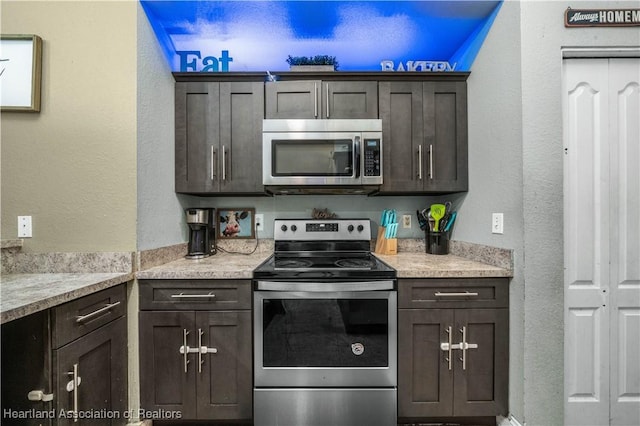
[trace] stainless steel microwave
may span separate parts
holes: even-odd
[[[360,193],[371,192],[383,183],[382,168],[383,160],[382,151],[382,123],[380,119],[264,119],[263,124],[263,184],[273,193],[320,193],[323,188],[329,192],[343,192]]]

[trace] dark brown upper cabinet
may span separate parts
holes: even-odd
[[[311,80],[299,80],[295,81],[282,81],[266,83],[266,119],[355,119],[378,118],[378,86],[376,81],[333,81]]]
[[[381,194],[440,193],[468,191],[468,146],[467,123],[467,100],[466,81],[417,81],[413,80],[401,81],[380,81],[379,88],[380,117],[383,123],[384,156],[383,175],[384,183],[380,190]]]
[[[179,193],[197,194],[201,195],[212,194],[264,193],[262,182],[262,120],[264,116],[264,82],[238,81],[213,82],[209,81],[176,82],[175,94],[175,191]]]

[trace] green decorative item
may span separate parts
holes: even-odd
[[[289,55],[286,61],[292,68],[295,67],[303,66],[307,67],[312,66],[322,66],[328,69],[336,70],[339,65],[337,60],[335,56],[323,55],[317,55],[312,57],[302,56],[293,56]]]

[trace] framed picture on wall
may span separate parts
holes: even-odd
[[[0,38],[0,111],[9,111],[40,112],[41,90],[42,57],[42,39],[36,35],[3,35]]]
[[[242,238],[251,239],[255,238],[255,208],[223,208],[217,210],[217,238],[225,239],[230,238],[237,239]]]

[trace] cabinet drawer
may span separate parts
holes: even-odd
[[[139,280],[140,296],[140,310],[228,310],[251,309],[251,280]]]
[[[53,347],[58,348],[126,314],[126,286],[122,284],[81,298],[64,304],[52,309],[53,327]]]
[[[454,278],[450,279],[402,279],[398,280],[399,308],[493,308],[508,307],[509,295],[508,278]]]

